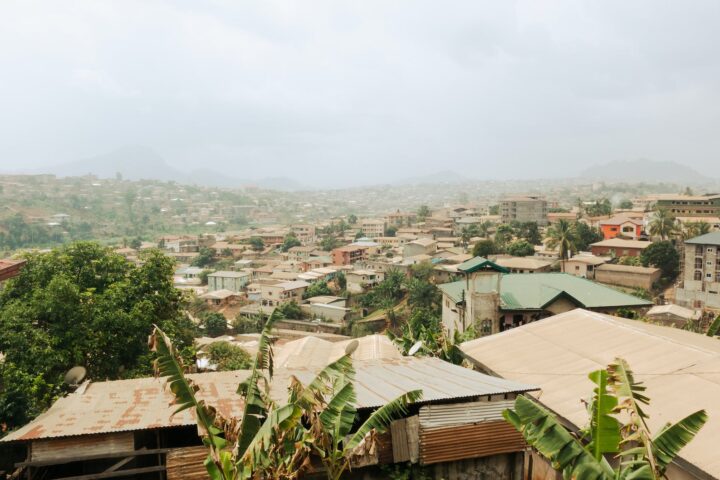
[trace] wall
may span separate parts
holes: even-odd
[[[595,280],[602,283],[633,288],[642,288],[651,291],[653,283],[660,279],[661,271],[659,270],[652,273],[605,270],[602,266],[595,271]]]

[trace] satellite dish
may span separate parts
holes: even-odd
[[[408,356],[414,356],[420,349],[423,345],[423,341],[417,341],[408,351]]]
[[[85,368],[81,366],[75,366],[69,370],[66,374],[64,378],[64,383],[70,386],[76,386],[80,384],[85,378],[87,373]]]
[[[358,340],[353,340],[346,346],[345,350],[345,354],[349,356],[353,354],[357,349],[359,345],[359,344]]]

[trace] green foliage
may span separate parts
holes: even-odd
[[[298,304],[294,301],[290,301],[277,306],[275,311],[284,318],[294,320],[298,320],[303,318],[303,313],[301,309]]]
[[[250,238],[249,243],[251,247],[254,251],[262,251],[265,247],[264,240],[260,237],[255,236]]]
[[[215,253],[213,249],[206,247],[200,247],[199,250],[198,256],[194,258],[192,262],[192,266],[201,267],[207,267],[212,265],[215,261]]]
[[[548,228],[547,233],[547,245],[551,248],[558,248],[564,272],[564,263],[573,253],[577,251],[577,234],[576,227],[579,223],[572,224],[561,218],[556,224]]]
[[[426,205],[421,205],[418,210],[417,213],[418,221],[423,222],[425,221],[427,217],[429,217],[431,213],[429,207]]]
[[[396,226],[392,225],[389,225],[385,230],[384,234],[388,237],[395,237],[396,234],[398,229]]]
[[[0,422],[11,428],[19,426],[47,407],[61,391],[63,374],[74,365],[86,366],[90,379],[115,379],[147,374],[150,355],[147,345],[147,334],[155,323],[164,327],[181,349],[190,346],[196,329],[183,312],[181,292],[174,288],[172,278],[174,267],[172,260],[157,251],[142,252],[142,265],[135,266],[110,250],[93,243],[76,243],[45,253],[26,254],[28,262],[18,277],[10,280],[0,292],[0,348],[6,359],[1,374],[0,404],[5,416],[0,416]],[[17,404],[27,405],[26,414],[17,416]],[[30,386],[21,390],[7,387],[14,382]]]
[[[675,217],[669,210],[662,208],[658,208],[651,220],[649,226],[649,233],[654,236],[658,236],[663,240],[677,232],[677,225]]]
[[[720,315],[718,315],[710,325],[706,334],[708,336],[714,337],[714,336],[718,335],[718,332],[720,332]]]
[[[513,225],[516,232],[517,237],[525,240],[532,245],[539,245],[542,243],[542,239],[537,222],[518,222]]]
[[[293,232],[289,232],[285,237],[283,242],[281,246],[281,252],[287,252],[291,248],[303,245]]]
[[[338,288],[342,291],[346,290],[347,285],[347,281],[344,272],[340,271],[335,276],[335,281],[336,283]]]
[[[331,251],[335,248],[339,247],[342,243],[335,237],[330,235],[323,238],[320,242],[320,246],[323,251]]]
[[[612,212],[612,204],[607,198],[603,198],[603,199],[595,201],[595,203],[584,207],[587,214],[592,217],[610,215]]]
[[[303,295],[305,299],[314,297],[319,296],[332,295],[333,292],[330,289],[326,281],[317,281],[308,286]]]
[[[633,208],[633,202],[630,200],[626,199],[619,201],[618,208],[624,210],[629,210]]]
[[[227,330],[227,320],[223,314],[216,312],[205,312],[202,316],[202,323],[205,329],[206,334],[211,337],[216,337],[225,334]]]
[[[5,249],[12,250],[25,247],[42,246],[56,244],[63,242],[64,238],[62,234],[62,229],[26,222],[22,214],[19,213],[7,219],[0,220],[0,250]]]
[[[500,206],[499,204],[497,205],[491,205],[489,208],[489,214],[492,215],[499,215],[500,213]]]
[[[422,347],[415,355],[419,356],[426,355],[437,357],[454,364],[462,364],[463,356],[457,347],[462,341],[471,340],[462,338],[459,334],[454,338],[449,338],[444,330],[438,313],[424,308],[415,308],[408,319],[401,327],[399,334],[394,334],[389,329],[386,333],[405,356],[417,342],[422,342]]]
[[[635,266],[642,266],[642,262],[640,257],[636,256],[622,256],[618,258],[618,265]]]
[[[242,348],[227,342],[214,342],[207,346],[206,352],[209,359],[212,364],[217,365],[217,369],[220,371],[241,370],[251,368],[252,362],[250,354]]]
[[[238,314],[232,322],[233,329],[236,334],[255,333],[261,332],[263,325],[262,318],[258,315],[246,316],[242,314]]]
[[[484,240],[481,240],[475,243],[471,254],[475,257],[479,256],[486,258],[489,256],[497,253],[497,248],[494,241],[488,239]]]
[[[350,225],[354,225],[357,223],[358,219],[356,215],[354,214],[350,214],[348,217],[348,222]]]
[[[645,387],[635,380],[632,372],[623,360],[617,359],[605,369],[592,372],[589,377],[596,385],[593,397],[588,407],[590,420],[580,440],[570,434],[550,411],[524,396],[516,397],[514,410],[507,410],[503,413],[506,420],[522,433],[528,444],[550,461],[554,468],[562,473],[564,478],[616,480],[623,479],[659,480],[665,477],[667,467],[679,453],[681,449],[691,441],[708,419],[704,410],[697,411],[674,424],[668,424],[653,438],[647,426],[643,406],[648,404],[649,400],[644,394]],[[615,469],[607,462],[605,455],[615,455],[619,460]]]
[[[507,250],[506,250],[508,254],[519,257],[532,256],[535,252],[533,245],[528,242],[524,240],[517,240],[508,245]]]
[[[583,222],[574,222],[575,242],[575,246],[578,251],[587,251],[590,249],[590,245],[597,242],[601,241],[605,238],[602,233],[598,228],[592,227]]]
[[[671,241],[660,241],[652,244],[642,251],[640,258],[643,266],[650,266],[662,269],[662,277],[670,278],[674,278],[678,273],[680,265],[680,257],[675,247]]]

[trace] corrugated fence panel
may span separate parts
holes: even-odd
[[[468,425],[458,425],[450,427],[420,428],[420,463],[427,465],[435,463],[452,461],[521,451],[525,450],[525,443],[520,433],[503,420],[500,421],[491,421]]]
[[[167,480],[204,480],[209,479],[204,463],[208,453],[206,446],[197,446],[195,447],[190,447],[174,449],[166,454],[166,476]]]
[[[33,441],[31,445],[31,460],[38,461],[60,459],[81,455],[94,455],[130,452],[134,451],[134,434],[130,432],[65,437],[53,439]]]
[[[461,425],[502,419],[502,411],[513,406],[515,400],[497,400],[493,401],[481,401],[465,403],[449,404],[429,405],[425,406],[420,409],[420,424],[421,428],[430,428],[455,425]]]
[[[400,419],[391,423],[390,428],[392,439],[393,461],[395,463],[406,462],[410,460],[410,454],[408,446],[406,419]]]

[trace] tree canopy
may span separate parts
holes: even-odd
[[[11,429],[24,424],[50,405],[53,399],[63,391],[63,378],[67,370],[77,365],[85,366],[91,379],[116,379],[150,374],[150,354],[147,345],[147,336],[154,324],[162,326],[181,348],[190,346],[194,333],[194,326],[182,311],[181,293],[173,287],[172,276],[174,267],[172,259],[155,250],[142,252],[142,265],[134,265],[121,256],[95,243],[80,242],[44,253],[26,253],[27,264],[18,277],[10,280],[0,292],[0,349],[6,357],[0,366],[0,423]]]
[[[662,269],[662,276],[671,279],[676,276],[679,270],[680,258],[678,253],[672,242],[667,240],[654,243],[648,246],[641,254],[640,258],[643,266],[650,266]]]

